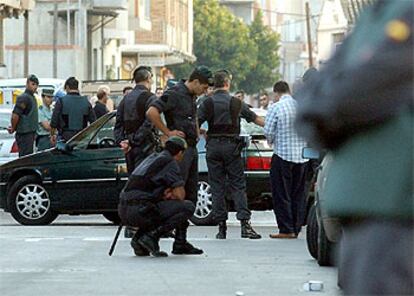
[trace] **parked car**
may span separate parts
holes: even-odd
[[[307,227],[306,234],[307,246],[311,256],[315,258],[320,266],[330,266],[334,264],[334,255],[336,244],[340,239],[342,230],[338,219],[334,217],[329,216],[324,208],[325,199],[324,196],[324,187],[330,166],[333,160],[331,155],[327,154],[323,159],[318,169],[314,193],[315,197],[314,203],[311,205],[307,219]],[[310,155],[314,152],[308,152],[304,151],[304,157],[309,158],[317,158],[320,156],[316,154]]]
[[[42,225],[51,223],[59,214],[103,214],[107,219],[116,223],[119,219],[116,213],[119,194],[127,179],[127,173],[124,155],[115,142],[113,132],[115,121],[115,112],[111,112],[100,118],[75,136],[66,143],[58,143],[57,147],[17,159],[0,166],[0,208],[11,213],[15,220],[22,224],[29,225]],[[264,135],[253,132],[247,138],[251,143],[243,152],[246,170],[249,203],[253,209],[266,209],[271,208],[269,183],[268,176],[272,151],[264,139]],[[211,198],[210,187],[208,182],[205,158],[204,140],[199,141],[199,165],[200,177],[198,197],[196,212],[192,220],[196,224],[206,224],[211,223]],[[248,125],[245,130],[250,131]]]
[[[10,124],[12,109],[0,109],[0,165],[12,160],[16,159],[18,156],[18,148],[17,144],[15,140],[14,134],[8,134],[7,128]]]

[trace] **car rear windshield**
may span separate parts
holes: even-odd
[[[259,126],[252,122],[248,123],[245,119],[241,119],[241,123],[240,121],[241,127],[241,135],[263,136],[264,136],[264,131],[263,127]]]

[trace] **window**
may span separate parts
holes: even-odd
[[[150,20],[151,18],[151,0],[142,0],[140,1],[142,10],[144,13],[143,17],[147,20]]]
[[[335,44],[338,43],[342,43],[343,39],[344,39],[345,35],[344,33],[336,33],[332,35],[333,39],[333,43]]]

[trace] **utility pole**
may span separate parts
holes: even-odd
[[[101,76],[102,78],[100,79],[105,79],[106,77],[104,76],[106,76],[104,72],[104,50],[105,46],[104,37],[104,16],[101,16]]]
[[[55,0],[54,3],[53,25],[53,78],[57,78],[57,32],[58,20],[57,22],[58,14],[58,5],[57,0]]]
[[[25,10],[24,15],[24,77],[28,77],[28,72],[29,72],[28,68],[29,60],[29,14],[28,10]]]
[[[312,48],[311,32],[310,23],[310,11],[309,4],[307,1],[305,5],[306,13],[306,22],[307,34],[308,48],[309,66],[309,67],[313,67],[313,63]]]
[[[4,39],[3,22],[3,18],[4,17],[0,16],[0,68],[4,63]]]

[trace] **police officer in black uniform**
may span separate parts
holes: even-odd
[[[140,227],[130,242],[134,251],[137,256],[147,256],[150,252],[153,256],[160,257],[164,257],[168,254],[159,250],[159,240],[160,236],[174,229],[186,224],[188,219],[192,216],[195,208],[191,201],[184,200],[185,196],[184,182],[177,162],[182,161],[187,144],[183,138],[176,136],[169,138],[166,142],[164,150],[159,153],[155,152],[146,158],[132,173],[120,196],[120,200],[118,212],[123,224]]]
[[[151,68],[146,66],[140,66],[134,70],[132,77],[136,85],[121,101],[117,110],[114,134],[116,143],[121,146],[125,154],[127,169],[129,176],[133,172],[136,167],[148,156],[153,152],[157,144],[155,132],[151,123],[146,118],[145,114],[151,102],[156,99],[156,96],[150,92],[153,74]],[[135,231],[132,227],[127,226],[125,230],[124,236],[128,238],[132,237]]]
[[[133,90],[126,95],[121,101],[117,110],[114,132],[116,142],[121,146],[125,153],[128,175],[138,166],[140,162],[153,152],[156,147],[157,143],[155,132],[153,126],[146,118],[145,114],[149,105],[156,97],[150,90],[152,83],[152,72],[150,67],[140,66],[133,72],[133,78],[136,84]]]
[[[58,140],[67,141],[80,131],[96,120],[96,116],[91,105],[86,96],[81,96],[79,92],[79,81],[74,77],[70,77],[65,81],[64,87],[67,94],[58,100],[56,102],[51,121],[51,140],[52,144],[56,144],[56,128],[58,131]]]
[[[10,134],[16,132],[15,136],[17,144],[19,148],[19,157],[33,153],[34,142],[38,123],[38,109],[37,102],[34,96],[39,84],[38,78],[34,75],[30,75],[27,79],[25,92],[17,97],[16,104],[13,110],[11,120],[11,127],[7,128]]]
[[[166,136],[179,136],[185,138],[189,147],[185,152],[183,161],[180,163],[181,171],[185,181],[186,199],[192,201],[195,205],[197,200],[198,180],[198,154],[196,146],[199,134],[199,128],[197,122],[196,102],[197,96],[202,95],[212,83],[212,73],[206,66],[198,66],[191,74],[187,81],[181,81],[164,92],[162,96],[152,103],[147,112],[148,119]],[[202,250],[196,248],[186,241],[186,236],[188,225],[176,229],[176,234],[173,253],[178,254],[202,254]],[[167,126],[162,122],[160,114],[164,113]]]
[[[230,73],[225,70],[221,70],[215,73],[214,80],[215,91],[213,95],[205,100],[199,108],[198,112],[199,124],[201,125],[204,121],[208,121],[207,142],[207,152],[206,157],[213,201],[213,216],[215,220],[219,225],[219,231],[215,238],[222,239],[226,239],[226,221],[228,217],[225,198],[226,192],[226,183],[230,188],[237,213],[237,219],[241,221],[241,237],[245,238],[258,239],[262,237],[254,231],[249,222],[251,213],[247,206],[246,189],[246,183],[244,173],[244,168],[241,156],[241,151],[243,147],[243,143],[239,136],[240,132],[240,117],[245,118],[249,122],[253,122],[264,127],[264,122],[263,118],[256,115],[246,104],[236,97],[232,97],[229,93],[232,78]]]

